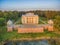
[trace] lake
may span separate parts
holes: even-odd
[[[52,45],[48,42],[50,41],[43,39],[45,40],[38,40],[26,41],[27,40],[23,41],[16,41],[12,42],[14,41],[9,41],[3,45]]]

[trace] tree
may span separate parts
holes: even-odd
[[[4,18],[0,18],[0,26],[4,26],[5,24],[5,19]]]
[[[47,17],[47,19],[53,19],[57,14],[57,12],[55,11],[45,11],[45,17]]]
[[[58,16],[55,16],[54,23],[54,27],[58,29],[59,31],[60,29],[60,15],[56,15]]]
[[[4,16],[2,11],[0,11],[0,18]]]

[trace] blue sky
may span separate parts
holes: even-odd
[[[38,10],[36,9],[45,10],[60,10],[60,0],[0,0],[0,10],[24,10],[22,11],[27,10]]]

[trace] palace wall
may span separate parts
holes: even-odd
[[[18,28],[18,33],[37,33],[44,32],[44,28],[42,27],[40,28]]]

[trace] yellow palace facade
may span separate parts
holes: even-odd
[[[38,24],[39,17],[37,16],[39,15],[34,15],[34,13],[27,13],[26,15],[22,15],[22,24]]]

